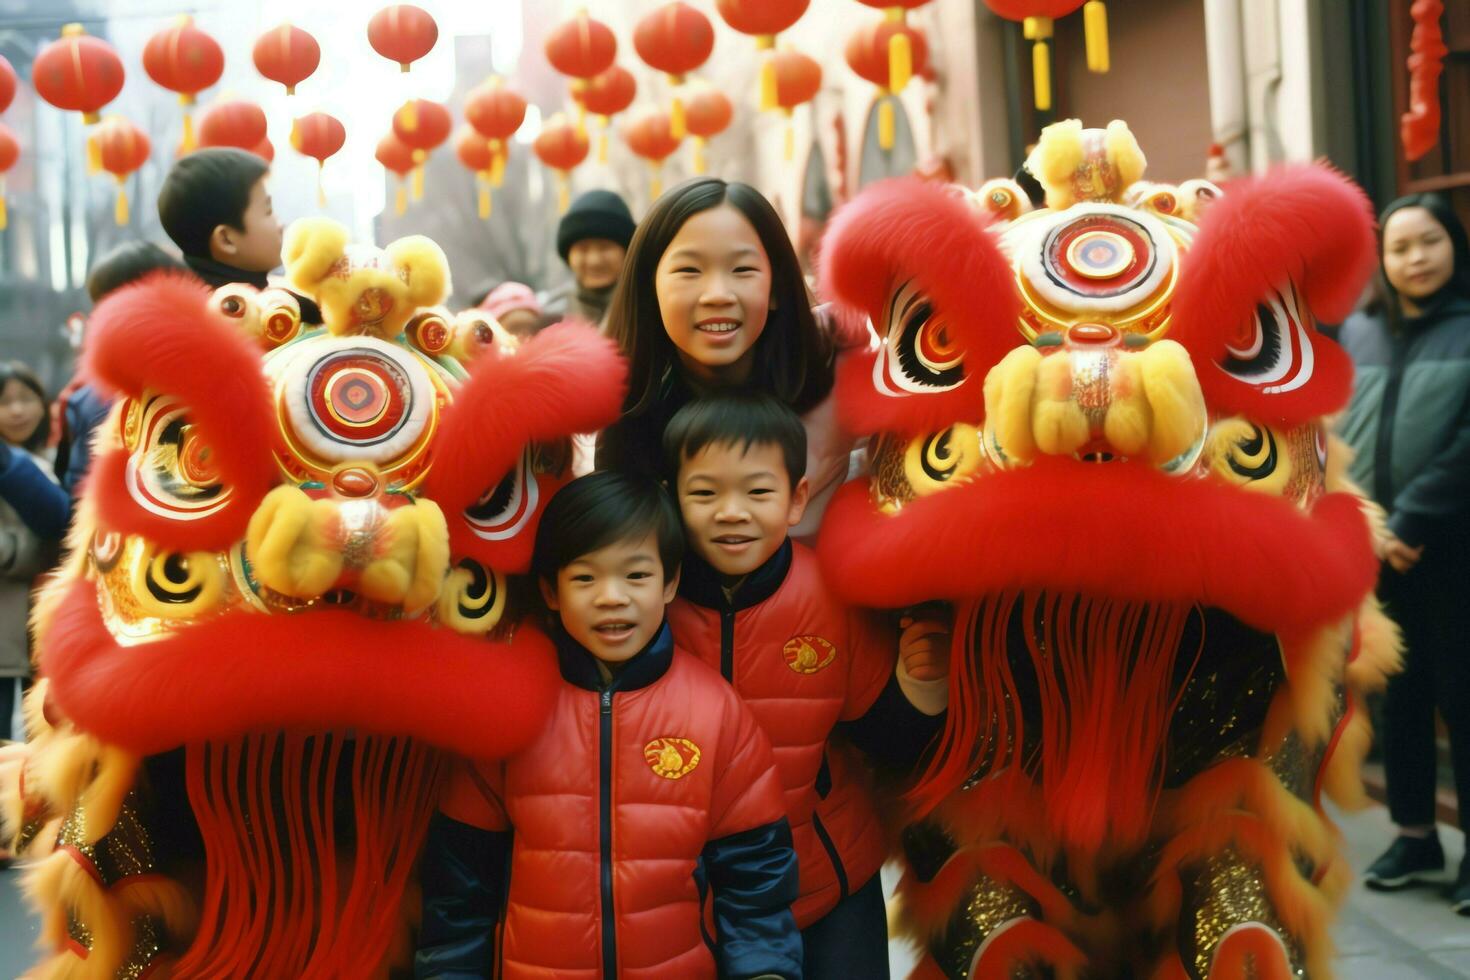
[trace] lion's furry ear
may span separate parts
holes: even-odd
[[[321,281],[332,267],[343,255],[349,240],[348,228],[333,220],[319,217],[300,218],[287,228],[283,248],[283,260],[287,278],[291,285],[308,296],[315,296]]]
[[[415,307],[433,306],[442,303],[450,290],[449,266],[445,254],[435,242],[421,235],[413,235],[396,240],[387,246],[385,251],[394,265],[406,271],[405,281],[408,287],[408,302]]]

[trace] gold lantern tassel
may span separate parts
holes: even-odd
[[[325,207],[327,203],[323,182],[324,166],[324,160],[318,160],[317,190],[318,207]]]
[[[651,199],[655,200],[660,197],[662,192],[661,169],[659,163],[651,163],[650,193]]]
[[[87,137],[85,141],[87,156],[87,175],[94,175],[102,171],[101,147],[94,135]]]
[[[707,163],[704,150],[706,145],[706,141],[704,137],[695,137],[693,141],[693,171],[695,175],[702,175],[706,173],[707,167]]]
[[[890,151],[894,146],[896,135],[896,122],[892,96],[887,93],[883,93],[878,104],[878,137],[880,148],[885,151]]]
[[[129,203],[125,187],[125,178],[118,177],[118,191],[115,206],[115,223],[119,226],[124,226],[128,224],[130,219]]]
[[[1052,37],[1052,19],[1044,17],[1027,17],[1023,23],[1023,33],[1025,38],[1034,42],[1032,55],[1033,65],[1034,100],[1036,109],[1048,112],[1052,107],[1052,100],[1049,45],[1045,42]]]
[[[794,160],[795,154],[795,142],[794,119],[790,110],[787,110],[787,117],[788,120],[784,136],[784,158],[788,163]]]
[[[5,189],[5,180],[3,176],[0,176],[0,231],[5,230],[8,226],[8,210],[6,202]]]
[[[687,134],[687,126],[684,103],[680,97],[676,95],[672,100],[670,116],[670,132],[674,139],[682,141]]]
[[[606,164],[608,160],[609,135],[608,131],[610,124],[609,118],[603,115],[602,120],[602,128],[599,134],[598,141],[598,146],[597,159],[600,164]]]
[[[193,122],[191,114],[186,110],[183,115],[183,124],[180,148],[183,155],[193,151],[198,146]]]
[[[491,216],[493,204],[491,190],[487,172],[482,172],[477,176],[478,194],[478,215],[481,220],[487,220]]]
[[[894,92],[901,91],[912,77],[913,69],[913,56],[911,39],[905,31],[901,30],[890,36],[888,43],[889,73],[889,88]],[[904,22],[904,7],[893,7],[886,10],[886,16],[889,21],[900,24]]]
[[[587,134],[586,118],[587,114],[585,105],[579,99],[577,103],[576,124],[576,130],[580,138],[586,138]],[[585,81],[578,79],[585,87]]]
[[[1110,64],[1106,8],[1102,0],[1089,0],[1084,6],[1084,20],[1086,43],[1086,53],[1089,71],[1104,73],[1109,72]]]
[[[775,62],[773,56],[767,56],[762,64],[759,81],[760,85],[760,110],[765,111],[775,110],[778,106],[778,82]],[[760,36],[758,40],[758,47],[764,49],[774,49],[774,36]]]
[[[398,177],[395,195],[395,214],[401,216],[406,212],[407,206],[408,190],[402,177]]]
[[[565,170],[558,170],[558,209],[560,214],[565,214],[569,208],[571,195],[570,180],[570,172]]]
[[[424,167],[427,154],[423,149],[415,149],[412,154],[412,158],[415,164],[412,175],[413,184],[412,189],[412,200],[417,201],[422,200],[424,188]]]
[[[499,149],[493,158],[490,173],[490,181],[492,186],[498,188],[503,186],[507,155],[507,149]]]

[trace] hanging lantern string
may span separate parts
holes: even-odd
[[[1053,26],[1052,19],[1047,17],[1026,17],[1023,23],[1023,37],[1034,42],[1032,51],[1033,69],[1034,103],[1037,110],[1048,111],[1052,109],[1052,94],[1049,47],[1047,41],[1052,38]]]

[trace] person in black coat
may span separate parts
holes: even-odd
[[[1470,580],[1470,251],[1465,230],[1442,196],[1418,193],[1392,202],[1381,215],[1382,267],[1378,301],[1343,324],[1339,337],[1358,370],[1354,394],[1343,423],[1343,433],[1356,452],[1351,474],[1387,513],[1387,528],[1378,545],[1383,567],[1378,594],[1404,631],[1405,669],[1390,680],[1384,702],[1382,738],[1391,815],[1400,835],[1366,873],[1366,884],[1379,889],[1403,888],[1443,869],[1445,861],[1435,828],[1436,757],[1433,716],[1437,706],[1448,730],[1463,826],[1470,801],[1470,619],[1465,583]],[[1450,898],[1456,911],[1470,916],[1470,860],[1464,860]]]

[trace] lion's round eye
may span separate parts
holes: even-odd
[[[502,575],[470,559],[462,559],[449,574],[439,599],[438,617],[441,622],[462,633],[482,634],[491,630],[500,622],[505,610],[507,599],[506,583]]]
[[[141,615],[178,619],[194,617],[216,606],[223,599],[226,575],[214,554],[203,552],[154,551],[151,546],[130,552],[130,591]]]
[[[223,298],[220,303],[220,309],[226,315],[232,318],[242,318],[246,311],[247,307],[243,298],[235,295],[228,295]]]

